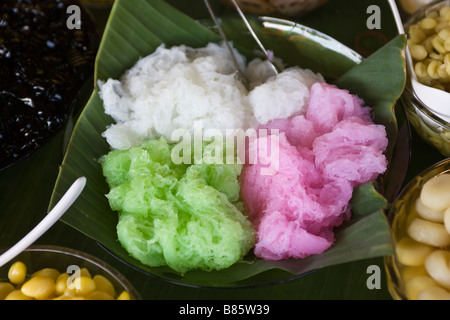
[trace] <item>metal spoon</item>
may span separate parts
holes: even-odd
[[[278,70],[274,63],[271,61],[273,57],[273,55],[268,52],[263,45],[257,36],[244,14],[235,0],[231,0],[231,1],[235,7],[238,13],[244,22],[247,28],[254,39],[257,43],[260,48],[263,52],[266,57],[267,62],[270,64],[273,73],[276,75],[278,74]]]
[[[407,46],[406,51],[406,63],[410,77],[412,89],[417,98],[434,114],[444,120],[450,123],[450,93],[446,92],[446,91],[427,86],[419,82],[415,73],[413,66],[412,58],[409,50]],[[406,34],[403,25],[395,0],[388,0],[399,32],[401,34]]]
[[[237,60],[224,32],[211,7],[208,0],[203,0],[210,14],[218,29],[221,36],[224,41],[227,48],[230,53],[239,77],[245,86],[249,89],[249,81],[245,74],[239,67]],[[278,70],[276,66],[272,62],[272,55],[266,50],[243,13],[240,8],[236,1],[231,0],[237,11],[244,22],[246,27],[261,49],[266,57],[266,62],[269,63],[270,68],[274,75],[278,75]]]
[[[219,22],[216,17],[214,12],[212,9],[208,0],[204,0],[204,2],[221,36],[230,54],[238,76],[241,81],[245,86],[248,90],[249,88],[249,82],[245,74],[240,68],[235,55]]]
[[[54,207],[39,224],[34,227],[29,233],[12,247],[0,256],[0,268],[11,260],[36,241],[41,236],[65,213],[78,197],[81,193],[86,183],[86,177],[81,177],[77,179]]]

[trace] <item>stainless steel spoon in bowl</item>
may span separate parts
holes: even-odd
[[[249,81],[246,76],[244,72],[240,69],[233,51],[228,41],[226,36],[221,27],[219,22],[212,9],[208,0],[203,0],[213,20],[216,25],[221,36],[231,56],[239,77],[240,79],[247,88],[247,89],[251,89],[249,86]],[[276,66],[272,62],[272,57],[270,53],[266,50],[254,31],[244,14],[235,0],[231,0],[236,9],[244,23],[246,27],[264,54],[266,58],[265,62],[269,64],[270,70],[274,76],[278,74],[278,70]]]

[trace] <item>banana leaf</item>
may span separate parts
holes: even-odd
[[[117,214],[111,210],[105,196],[109,191],[101,170],[98,159],[110,150],[101,134],[113,120],[104,113],[102,101],[95,87],[89,100],[74,127],[54,189],[49,207],[53,207],[75,179],[81,176],[87,177],[87,184],[80,197],[60,220],[95,240],[113,255],[141,272],[175,283],[201,287],[208,286],[223,287],[252,286],[283,281],[305,275],[317,269],[347,262],[393,254],[389,225],[384,213],[388,202],[373,183],[359,187],[352,198],[353,214],[351,220],[336,229],[336,244],[323,254],[299,260],[267,261],[250,257],[225,270],[212,272],[191,271],[181,275],[166,267],[152,268],[144,265],[131,257],[119,244],[116,233]],[[251,22],[263,43],[289,65],[300,65],[322,73],[330,82],[334,82],[369,101],[374,107],[375,118],[377,122],[387,125],[391,149],[395,149],[397,129],[394,106],[403,90],[405,82],[404,61],[402,54],[406,42],[404,37],[399,36],[380,49],[374,60],[370,57],[364,60],[351,50],[334,40],[313,30],[284,21],[278,21],[274,24],[267,25],[264,18],[250,17]],[[152,53],[162,42],[169,46],[183,44],[193,47],[205,46],[209,42],[220,42],[221,38],[211,23],[195,21],[163,1],[157,0],[116,0],[107,23],[96,61],[95,81],[118,78],[140,58]],[[255,44],[237,18],[232,16],[220,19],[228,37],[243,54],[250,58],[258,55]],[[391,77],[393,73],[400,76]]]

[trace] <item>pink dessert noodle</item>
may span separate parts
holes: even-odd
[[[249,217],[257,231],[254,253],[258,257],[269,260],[278,260],[292,258],[302,258],[322,253],[334,244],[334,228],[340,225],[351,216],[350,200],[355,187],[373,180],[386,170],[387,162],[384,152],[388,144],[385,128],[373,122],[370,115],[371,109],[365,106],[363,100],[333,85],[322,83],[315,83],[311,89],[309,104],[305,114],[271,121],[263,128],[270,129],[278,129],[278,148],[269,152],[260,152],[257,163],[245,165],[240,178],[242,197]],[[269,159],[261,159],[261,156],[273,156],[276,151],[278,155],[278,169],[270,174],[261,174],[261,169],[269,163]],[[257,145],[260,149],[265,145],[264,141],[254,141],[248,148]],[[268,139],[268,136],[256,139]]]

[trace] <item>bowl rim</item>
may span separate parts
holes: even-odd
[[[415,105],[413,106],[420,111],[420,117],[426,117],[428,120],[433,122],[447,130],[450,130],[450,123],[446,122],[439,117],[420,101],[416,94],[415,94],[411,88],[410,77],[408,77],[408,81],[405,89],[406,97],[403,94],[402,97],[412,101],[411,102]],[[416,23],[419,19],[424,17],[430,12],[436,11],[437,7],[448,5],[446,6],[450,6],[450,0],[435,0],[418,9],[417,11],[410,15],[404,24],[405,29],[407,34],[409,33],[409,29],[412,24]]]
[[[407,108],[411,107],[408,102],[412,103],[412,109],[416,109],[416,113],[427,126],[427,127],[431,128],[430,121],[437,126],[432,128],[434,131],[441,127],[441,130],[445,130],[450,131],[450,123],[445,122],[435,114],[426,107],[417,97],[415,93],[413,93],[410,87],[410,83],[408,80],[407,86],[404,92],[401,97],[404,102]]]
[[[100,259],[90,254],[80,250],[62,246],[56,245],[33,245],[25,249],[17,256],[7,264],[6,263],[4,267],[8,266],[12,261],[16,260],[20,260],[19,258],[21,254],[32,253],[40,253],[38,252],[60,254],[73,257],[80,258],[99,268],[109,275],[109,276],[117,281],[119,285],[125,289],[133,300],[141,300],[141,296],[128,279],[112,266]]]
[[[433,177],[442,174],[450,172],[450,156],[433,164],[422,170],[411,179],[402,189],[387,211],[387,216],[391,229],[391,236],[393,241],[395,237],[392,229],[396,215],[396,204],[403,200],[406,194],[412,190],[420,181],[424,182],[428,181],[431,177],[424,180],[423,177],[429,175],[434,172]],[[399,273],[398,266],[399,262],[398,262],[395,249],[393,255],[384,257],[384,263],[387,279],[389,292],[394,299],[401,300],[408,300],[407,296],[404,293],[404,284]],[[443,166],[447,166],[446,170],[440,170]],[[398,279],[395,281],[392,279]]]

